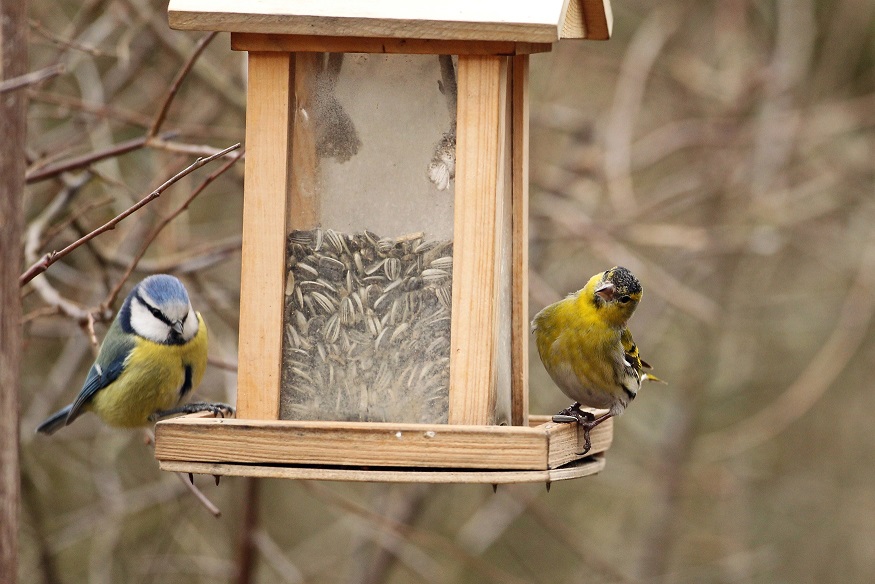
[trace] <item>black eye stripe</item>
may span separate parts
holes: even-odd
[[[154,317],[169,327],[170,327],[174,324],[162,312],[147,302],[145,300],[138,292],[136,297],[141,304],[147,308]]]

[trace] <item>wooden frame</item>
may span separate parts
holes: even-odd
[[[391,38],[478,41],[508,41],[542,43],[552,43],[564,38],[583,38],[601,40],[609,38],[613,21],[609,0],[540,0],[536,2],[502,2],[498,0],[447,0],[429,3],[400,0],[371,0],[367,2],[350,2],[346,0],[262,0],[257,3],[244,3],[237,0],[170,0],[168,10],[170,27],[185,30],[200,30],[273,34],[298,34],[363,38]]]
[[[527,372],[526,355],[528,329],[525,244],[527,209],[527,179],[527,173],[527,55],[515,57],[514,66],[504,55],[459,55],[458,78],[460,99],[458,108],[453,297],[451,332],[450,424],[526,424],[527,382],[517,376]],[[285,239],[289,224],[312,222],[312,202],[303,201],[299,182],[308,180],[307,140],[299,137],[302,132],[294,111],[295,72],[309,53],[249,52],[249,106],[247,112],[247,169],[251,178],[244,185],[244,225],[259,225],[255,230],[244,229],[241,281],[241,317],[238,380],[238,417],[245,419],[277,420],[279,415],[281,345],[282,297],[285,265]],[[506,399],[499,400],[496,375],[496,342],[499,257],[503,237],[518,241],[513,250],[510,362],[516,387],[508,387]],[[515,215],[513,233],[503,233],[502,217]],[[293,180],[288,163],[292,160],[305,171]],[[517,133],[513,142],[507,137],[508,123]],[[507,411],[496,411],[496,403],[508,402]],[[518,70],[516,82],[512,82],[514,68]],[[511,111],[511,102],[516,103],[516,115]]]
[[[448,469],[429,470],[425,469],[361,469],[326,467],[292,467],[196,462],[161,461],[160,470],[211,475],[243,476],[247,477],[360,482],[413,483],[421,482],[439,484],[465,483],[470,484],[549,483],[597,474],[605,467],[605,455],[601,453],[568,464],[557,469],[541,470],[475,470],[471,471]]]
[[[249,75],[247,101],[245,182],[244,186],[243,239],[241,265],[241,292],[238,365],[238,389],[237,412],[242,419],[277,419],[279,415],[280,369],[282,358],[282,327],[276,324],[283,322],[283,306],[286,224],[287,213],[276,208],[277,202],[285,209],[288,205],[291,188],[289,166],[291,158],[293,97],[292,54],[277,52],[249,52]]]
[[[448,482],[527,482],[525,473],[532,472],[531,480],[560,480],[599,471],[602,466],[582,465],[570,476],[544,474],[605,452],[610,446],[613,434],[611,419],[591,432],[592,447],[585,457],[578,455],[583,445],[583,433],[576,424],[555,424],[546,416],[533,416],[530,427],[509,427],[474,425],[417,424],[292,421],[265,421],[187,416],[159,422],[156,427],[156,456],[163,470],[225,474],[238,465],[254,466],[268,464],[261,476],[285,476],[303,472],[309,476],[314,470],[326,467],[334,472],[335,480],[357,480],[355,470],[366,467],[373,472],[403,474],[410,468],[423,477],[436,478],[444,472],[463,480]],[[481,471],[489,473],[490,480],[468,481]],[[399,482],[416,482],[408,476]]]
[[[230,0],[170,0],[170,25],[189,30],[230,30],[232,49],[248,51],[249,81],[247,96],[243,250],[242,254],[237,419],[214,419],[192,415],[156,424],[156,456],[162,469],[196,473],[357,481],[502,483],[509,482],[549,482],[598,473],[613,437],[611,419],[592,431],[592,449],[582,458],[582,432],[577,424],[555,424],[546,416],[530,416],[528,409],[528,80],[529,54],[549,50],[557,38],[608,38],[612,26],[608,0],[547,0],[529,8],[490,0],[475,3],[465,0],[430,5],[384,0],[358,4],[338,1],[266,0],[257,5],[260,14]],[[307,114],[311,82],[324,52],[346,52],[457,55],[456,157],[448,424],[417,424],[279,420],[286,266],[286,238],[290,229],[310,229],[319,224],[320,211],[315,186],[319,172],[312,123]]]

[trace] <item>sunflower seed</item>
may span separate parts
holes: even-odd
[[[283,371],[281,394],[281,418],[432,422],[447,421],[449,375],[449,337],[453,242],[426,240],[420,231],[389,239],[368,231],[346,234],[330,229],[317,228],[307,231],[291,231],[288,240]]]

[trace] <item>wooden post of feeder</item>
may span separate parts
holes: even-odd
[[[286,243],[286,212],[277,212],[275,201],[286,201],[290,193],[290,171],[293,119],[293,54],[279,52],[249,52],[248,57],[248,80],[246,126],[246,147],[241,275],[237,416],[249,419],[275,420],[279,417],[280,367],[282,360],[282,327],[276,325],[284,320],[284,274]]]
[[[512,208],[512,239],[513,243],[512,256],[513,283],[512,310],[512,366],[511,383],[512,399],[511,424],[517,426],[527,426],[529,420],[528,357],[529,318],[528,287],[529,151],[529,55],[520,55],[512,57],[512,131],[513,135],[512,152]]]
[[[458,63],[458,92],[453,277],[453,290],[451,335],[449,423],[454,424],[493,424],[497,422],[496,352],[498,308],[498,252],[503,234],[500,229],[503,206],[503,170],[510,154],[505,148],[505,119],[507,108],[507,58],[500,56],[460,55]]]

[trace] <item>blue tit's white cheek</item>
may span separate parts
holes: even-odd
[[[195,337],[199,330],[199,322],[193,308],[189,307],[188,313],[185,319],[183,330],[183,340],[188,341]]]
[[[131,310],[130,321],[131,326],[136,334],[152,341],[160,343],[166,341],[170,333],[170,329],[167,325],[156,318],[139,300],[135,298],[130,305]]]

